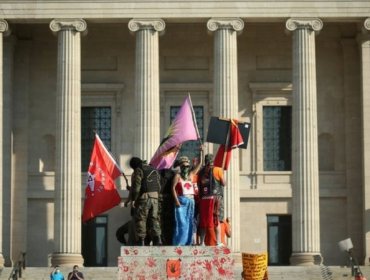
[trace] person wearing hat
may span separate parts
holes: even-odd
[[[200,219],[199,225],[200,231],[200,245],[210,245],[205,243],[206,232],[215,231],[216,235],[217,245],[224,245],[221,242],[221,227],[220,223],[222,223],[224,219],[224,204],[223,197],[225,184],[223,178],[223,172],[222,168],[216,167],[213,166],[213,155],[208,153],[205,157],[205,166],[200,171],[198,177],[198,183],[200,199],[199,205]]]
[[[190,166],[190,161],[187,156],[183,156],[179,158],[178,163],[180,167],[180,173],[175,175],[173,179],[172,186],[172,193],[174,198],[175,206],[175,222],[174,220],[175,225],[173,235],[173,245],[177,246],[186,245],[192,245],[193,239],[193,224],[195,204],[194,198],[195,192],[193,181],[193,177],[199,172],[200,167],[202,163],[202,159],[191,171]],[[201,148],[201,160],[202,158],[202,150]]]

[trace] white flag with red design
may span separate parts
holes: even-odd
[[[114,180],[122,174],[122,171],[97,134],[96,134],[90,162],[88,172],[87,185],[85,191],[85,196],[84,207],[82,217],[82,221],[85,222],[95,217],[119,204],[121,200],[120,196],[115,185]]]

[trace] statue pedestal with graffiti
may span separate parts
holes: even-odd
[[[118,259],[118,280],[139,279],[180,279],[213,279],[234,279],[234,260],[230,249],[226,247],[190,246],[121,246],[121,255]]]

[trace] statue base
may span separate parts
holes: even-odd
[[[200,246],[121,246],[121,255],[118,259],[118,266],[119,270],[118,275],[118,280],[133,279],[180,279],[216,279],[234,279],[234,259],[230,249],[226,247]]]

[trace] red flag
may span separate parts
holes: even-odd
[[[112,208],[120,203],[121,199],[115,185],[114,180],[122,174],[122,172],[118,165],[104,145],[98,135],[96,134],[89,167],[88,172],[87,185],[85,191],[85,199],[82,220],[84,222]]]
[[[242,136],[238,127],[238,121],[234,119],[233,118],[230,122],[230,126],[226,142],[228,142],[224,145],[220,145],[220,146],[217,152],[214,162],[214,166],[217,166],[222,168],[225,170],[229,169],[228,168],[231,156],[231,150],[238,147],[239,146],[244,144]],[[227,147],[226,149],[224,148]]]

